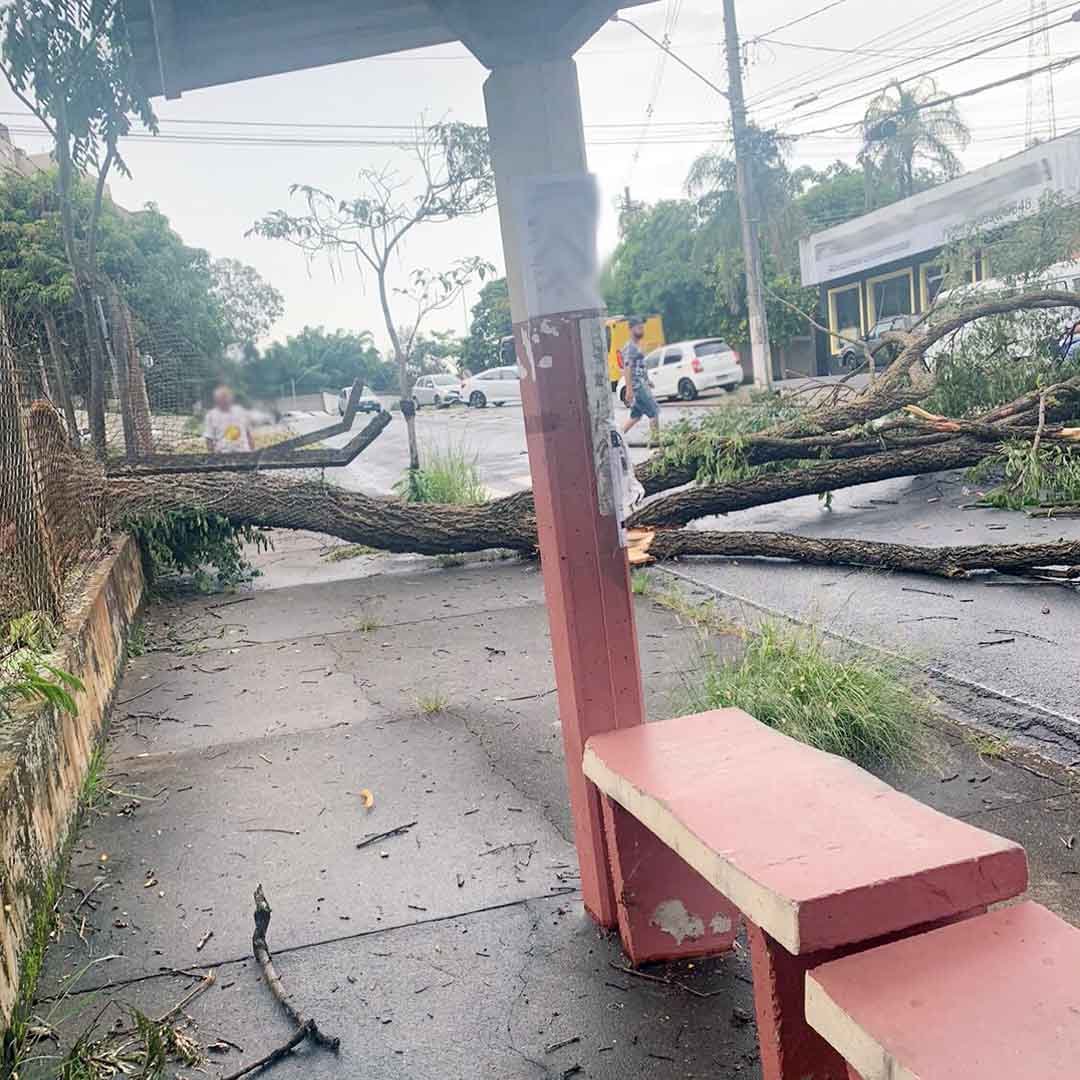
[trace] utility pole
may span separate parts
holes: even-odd
[[[723,11],[728,79],[727,95],[730,103],[736,170],[736,183],[747,284],[747,301],[755,386],[766,389],[772,387],[772,367],[763,290],[758,224],[752,211],[752,197],[746,136],[746,112],[743,95],[741,59],[734,0],[723,0]]]

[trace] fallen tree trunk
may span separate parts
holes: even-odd
[[[294,481],[258,474],[231,476],[184,475],[178,476],[115,476],[106,479],[106,494],[113,520],[121,521],[147,513],[196,508],[226,516],[237,526],[295,529],[319,532],[384,551],[436,555],[504,548],[530,552],[536,549],[536,529],[531,491],[479,505],[465,506],[410,503],[394,498],[378,498],[312,481]]]
[[[630,527],[678,527],[700,518],[722,514],[806,495],[820,494],[875,481],[974,466],[995,452],[996,444],[971,437],[953,437],[947,441],[927,446],[886,451],[853,460],[827,460],[811,466],[752,476],[746,479],[677,491],[641,506],[627,520]]]
[[[1041,568],[1080,567],[1080,541],[1023,545],[976,545],[928,547],[840,538],[817,538],[773,532],[735,532],[680,530],[640,530],[631,534],[632,560],[639,563],[688,556],[760,557],[782,559],[817,565],[847,565],[926,574],[949,578],[962,577],[973,571],[1026,572]]]

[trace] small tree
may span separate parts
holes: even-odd
[[[476,257],[460,259],[445,271],[415,270],[404,287],[392,285],[392,264],[407,236],[417,225],[449,221],[481,213],[495,204],[495,186],[488,148],[488,136],[485,128],[458,123],[446,123],[419,130],[410,149],[419,167],[418,185],[410,189],[409,182],[390,169],[364,169],[359,172],[359,195],[343,200],[310,185],[293,185],[289,194],[302,194],[308,212],[298,215],[277,209],[256,222],[251,233],[290,242],[310,257],[351,255],[362,270],[365,266],[375,275],[381,309],[398,370],[402,411],[407,423],[411,471],[420,467],[409,378],[409,362],[423,323],[432,314],[451,305],[474,278],[485,278],[492,268]]]
[[[54,139],[64,248],[71,270],[90,360],[89,415],[92,441],[99,456],[105,455],[105,351],[95,306],[98,284],[98,230],[108,174],[114,166],[123,176],[131,175],[119,151],[119,139],[130,132],[134,116],[155,134],[158,125],[148,99],[139,88],[120,0],[9,0],[2,17],[0,68],[16,97],[37,117]],[[75,208],[78,180],[86,173],[95,174],[92,208],[85,222],[79,220]]]

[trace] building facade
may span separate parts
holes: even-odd
[[[802,283],[820,288],[820,321],[830,332],[817,334],[816,357],[818,375],[846,370],[852,349],[843,340],[867,335],[881,321],[924,313],[933,302],[943,285],[942,249],[956,236],[979,221],[1007,221],[1035,212],[1045,194],[1052,192],[1075,198],[1080,194],[1080,131],[1076,131],[965,175],[920,194],[803,238],[799,243]],[[992,274],[991,260],[976,252],[967,273],[969,282],[981,281]]]

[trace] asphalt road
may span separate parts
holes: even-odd
[[[1080,758],[1080,595],[1073,588],[994,579],[955,582],[918,576],[746,560],[686,560],[673,569],[688,581],[716,593],[743,614],[771,612],[821,626],[832,633],[881,648],[916,664],[929,675],[934,693],[956,702],[957,707],[1073,762]],[[812,496],[697,523],[702,528],[783,531],[809,535],[875,539],[921,545],[1017,543],[1080,538],[1079,520],[1034,521],[1018,513],[971,509],[979,490],[961,473],[876,483],[835,493],[831,509]],[[520,406],[502,408],[422,410],[417,419],[422,448],[461,446],[476,455],[482,479],[493,497],[531,486]],[[407,457],[405,426],[397,417],[381,437],[347,469],[333,473],[333,480],[354,489],[386,494],[403,473]],[[732,400],[725,395],[691,405],[666,405],[664,422],[711,407],[728,407]],[[324,424],[325,416],[297,422],[305,431]],[[635,459],[648,452],[635,448]]]
[[[417,430],[422,457],[426,449],[460,448],[475,456],[482,480],[491,496],[498,497],[531,487],[522,411],[520,405],[508,404],[502,407],[491,406],[479,410],[463,406],[442,409],[422,408],[417,415]],[[393,421],[377,440],[347,468],[336,470],[327,478],[349,489],[375,494],[389,493],[407,468],[408,456],[406,428],[401,416],[395,413]],[[722,392],[702,397],[694,404],[662,403],[662,424],[712,408],[729,407],[737,398]],[[322,413],[290,419],[290,427],[299,433],[306,433],[334,422]],[[642,447],[630,447],[635,460],[648,454],[643,444],[648,434],[647,421],[643,420],[631,435],[642,440]],[[326,439],[327,446],[336,447],[347,442],[350,434]],[[621,406],[616,406],[616,419],[621,422],[629,415]],[[357,417],[352,435],[367,421],[368,416]]]

